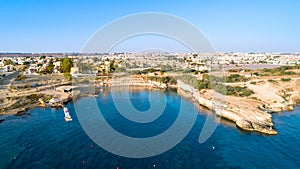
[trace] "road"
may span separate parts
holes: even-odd
[[[4,78],[0,80],[0,89],[6,89],[7,87],[7,85],[9,85],[12,79],[16,78],[20,73],[20,70],[17,71],[9,75],[4,77]]]

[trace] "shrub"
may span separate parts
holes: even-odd
[[[258,76],[259,76],[259,73],[258,72],[254,72],[253,75]]]
[[[243,97],[244,96],[249,96],[254,93],[253,92],[253,91],[249,89],[245,88],[244,87],[241,91],[242,92],[238,95]]]
[[[291,81],[291,78],[281,78],[281,81],[286,82]]]
[[[283,71],[280,71],[279,75],[295,75],[296,73],[292,71],[287,71],[281,70]]]
[[[231,83],[240,82],[244,82],[248,81],[248,79],[238,74],[231,74],[230,76],[226,77],[226,82]]]
[[[277,82],[276,81],[272,79],[269,79],[268,82],[273,83]]]
[[[265,68],[264,67],[263,72],[274,73],[277,71],[275,69],[271,69]]]

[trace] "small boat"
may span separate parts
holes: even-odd
[[[72,121],[72,119],[70,115],[67,107],[65,107],[63,108],[65,116],[64,119],[65,117],[65,121],[68,121],[66,122],[71,121]]]

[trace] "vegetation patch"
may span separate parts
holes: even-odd
[[[175,85],[177,84],[177,80],[173,77],[169,76],[157,77],[159,76],[151,76],[148,78],[152,81],[161,82],[159,83],[164,83],[168,84]]]
[[[231,74],[230,76],[226,77],[226,82],[229,83],[244,82],[248,81],[248,79],[238,74]]]
[[[220,84],[214,84],[213,86],[212,84],[212,89],[219,93],[223,94],[224,95],[238,96],[242,97],[249,96],[254,93],[253,91],[244,86],[245,87],[235,86],[231,86]]]
[[[239,97],[249,96],[254,93],[253,92],[253,91],[249,89],[245,86],[244,87],[236,86],[231,86],[222,84],[223,80],[221,77],[217,77],[206,74],[204,74],[202,80],[201,80],[194,77],[193,76],[185,75],[178,77],[178,79],[190,85],[199,90],[206,89],[212,89],[215,91],[224,95],[241,96]]]
[[[286,82],[292,81],[291,80],[291,78],[281,78],[281,81]]]
[[[264,72],[260,75],[263,76],[277,76],[292,75],[297,75],[297,73],[292,71],[289,71],[295,69],[300,69],[300,65],[295,65],[297,66],[283,66],[276,68],[271,69],[267,68],[265,68],[261,71]]]
[[[267,82],[273,83],[277,83],[275,80],[271,79],[270,79],[266,81],[269,81]]]

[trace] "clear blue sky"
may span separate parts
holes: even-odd
[[[135,13],[146,12],[160,12],[172,14],[182,18],[193,24],[201,30],[208,38],[219,52],[225,51],[258,52],[300,52],[300,0],[205,0],[207,1],[195,0],[190,2],[174,0],[126,0],[119,1],[109,0],[105,1],[99,0],[95,1],[87,0],[78,1],[72,0],[68,1],[42,0],[0,0],[0,52],[76,52],[80,51],[90,36],[100,28],[111,21],[123,16]]]

